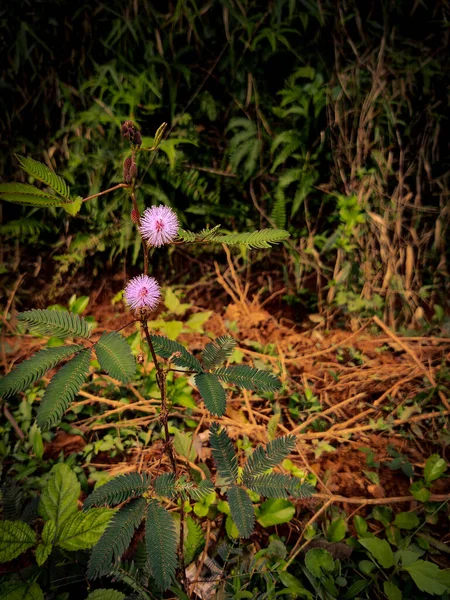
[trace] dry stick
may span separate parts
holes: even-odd
[[[397,343],[398,343],[403,350],[408,353],[430,382],[433,387],[437,387],[437,384],[432,373],[428,371],[418,358],[411,348],[406,344],[381,321],[377,316],[373,316],[373,321],[389,336]],[[439,389],[438,394],[442,402],[448,411],[450,409],[450,404],[448,400],[445,396],[441,389],[440,391]]]
[[[7,404],[4,404],[3,411],[5,416],[11,424],[12,426],[19,438],[23,440],[25,437],[24,433],[22,431],[13,416],[10,412]]]
[[[312,498],[322,499],[332,503],[343,503],[363,505],[363,504],[372,505],[382,505],[398,503],[406,503],[416,501],[415,496],[405,496],[382,498],[347,497],[336,495],[317,493]],[[450,501],[450,494],[431,494],[429,500],[431,502],[441,502]]]

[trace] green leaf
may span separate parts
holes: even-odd
[[[205,404],[210,413],[217,416],[222,416],[226,410],[226,396],[225,391],[216,375],[208,373],[200,373],[194,377],[195,385],[196,385]]]
[[[263,446],[258,446],[249,457],[244,467],[244,479],[247,477],[254,477],[262,474],[281,463],[292,451],[295,447],[296,439],[294,435],[287,435],[275,439],[268,443],[264,451]]]
[[[214,492],[214,488],[213,483],[209,480],[205,479],[200,482],[197,487],[193,487],[188,489],[188,493],[191,498],[196,501],[199,501],[203,499]]]
[[[14,182],[4,183],[0,184],[0,194],[8,193],[15,194],[27,194],[36,196],[47,197],[49,194],[32,185]]]
[[[1,600],[44,600],[44,595],[38,583],[30,581],[26,582],[16,581],[12,582],[10,581],[1,586],[0,591]]]
[[[135,530],[139,525],[143,517],[146,505],[146,498],[138,498],[132,500],[116,512],[109,522],[108,526],[98,542],[94,547],[92,551],[88,566],[87,577],[93,579],[106,574],[110,572],[121,556],[128,547],[133,537]]]
[[[201,526],[192,517],[188,516],[187,519],[187,534],[184,543],[184,560],[186,565],[191,564],[203,549],[205,544],[205,538]]]
[[[437,479],[446,471],[447,467],[445,460],[437,454],[434,454],[428,458],[425,465],[424,474],[425,483],[429,484],[433,481]]]
[[[104,532],[106,527],[115,512],[111,510],[103,508],[92,508],[87,512],[78,512],[71,516],[65,523],[58,536],[57,545],[67,550],[79,550],[89,548],[96,544]]]
[[[344,600],[349,600],[357,596],[367,587],[368,583],[366,580],[362,579],[355,581],[348,589],[344,597],[346,599]]]
[[[339,542],[344,539],[347,531],[347,525],[345,520],[341,517],[333,520],[328,529],[327,534],[328,540],[331,542]]]
[[[95,590],[89,594],[86,600],[125,600],[126,597],[124,593],[111,589],[102,588]]]
[[[139,497],[149,490],[151,483],[151,476],[145,473],[142,474],[136,472],[119,475],[94,490],[83,503],[83,511],[93,506],[115,506],[124,502],[130,499]]]
[[[432,595],[441,595],[450,590],[450,569],[440,570],[436,564],[428,561],[419,560],[402,569],[410,574],[414,582],[420,590]]]
[[[81,490],[80,484],[75,474],[66,463],[62,463],[54,466],[50,473],[50,477],[41,495],[39,505],[39,514],[46,520],[54,520],[56,532],[60,532],[65,523],[78,509],[78,500]]]
[[[431,492],[425,485],[424,480],[420,480],[415,482],[410,486],[409,490],[416,500],[423,502],[428,502]]]
[[[86,380],[89,370],[91,351],[90,349],[84,349],[62,367],[52,379],[45,392],[37,413],[37,423],[42,430],[46,430],[58,422],[73,400]]]
[[[51,554],[53,547],[51,544],[45,544],[41,543],[37,546],[36,551],[36,562],[38,566],[42,566],[46,561],[49,555]]]
[[[195,450],[193,446],[192,434],[185,433],[175,428],[174,433],[173,443],[175,451],[180,455],[184,457],[191,461],[195,461],[197,455]]]
[[[175,484],[176,480],[176,477],[174,473],[164,473],[157,477],[154,482],[154,489],[156,495],[168,498],[173,498],[176,493],[176,488]]]
[[[239,387],[249,390],[256,391],[274,391],[280,388],[281,384],[278,378],[266,371],[261,370],[243,365],[237,365],[239,366],[223,367],[215,370],[214,373],[218,378],[227,383],[235,384]]]
[[[280,243],[290,237],[290,233],[282,229],[263,229],[263,230],[246,233],[236,233],[224,235],[218,235],[214,240],[215,243],[221,243],[232,246],[238,245],[242,245],[248,248],[270,248],[272,244]]]
[[[171,362],[177,366],[198,372],[203,372],[203,367],[199,361],[179,343],[162,336],[150,335],[156,354],[166,359],[170,359]]]
[[[289,522],[295,516],[295,506],[289,501],[282,499],[269,499],[262,504],[257,515],[257,520],[263,527],[267,527]]]
[[[23,391],[27,389],[30,385],[44,376],[47,371],[55,367],[60,361],[77,352],[84,347],[75,345],[41,350],[28,359],[21,363],[0,381],[0,396],[5,398]]]
[[[31,547],[37,543],[36,535],[29,525],[20,521],[12,521],[6,520],[4,521],[0,521],[0,562],[7,562],[17,557]]]
[[[387,598],[387,600],[402,600],[402,593],[401,591],[396,585],[389,581],[385,581],[383,584],[383,589],[385,594]]]
[[[56,536],[56,525],[53,520],[48,520],[45,524],[41,536],[42,543],[37,546],[36,551],[36,559],[38,566],[40,566],[45,563],[53,548],[53,546]]]
[[[212,455],[219,475],[229,483],[231,484],[236,482],[238,477],[238,464],[237,457],[235,453],[233,445],[224,428],[220,430],[220,426],[217,422],[210,425],[210,435],[209,439],[212,451]]]
[[[394,564],[394,558],[392,550],[388,542],[384,540],[377,538],[363,538],[359,539],[359,543],[370,552],[371,556],[384,568],[391,568]]]
[[[227,490],[227,497],[232,518],[238,529],[241,537],[249,537],[253,531],[255,521],[253,505],[251,500],[245,490],[238,486],[234,485]]]
[[[412,512],[402,512],[395,515],[394,525],[401,529],[411,530],[419,526],[420,521],[416,513]]]
[[[135,374],[136,368],[135,360],[130,347],[125,338],[119,333],[115,331],[113,332],[104,332],[98,341],[95,345],[95,349],[101,368],[107,372],[112,377],[125,384],[129,382]]]
[[[331,554],[327,550],[318,548],[310,549],[306,554],[305,559],[305,564],[308,570],[317,578],[321,578],[324,572],[332,572],[334,569],[334,560]]]
[[[0,200],[2,200],[21,205],[46,208],[44,207],[61,207],[67,204],[67,202],[49,194],[45,195],[37,195],[13,193],[4,193],[0,195]]]
[[[61,338],[65,338],[70,336],[88,339],[91,333],[88,323],[83,318],[68,311],[32,309],[19,314],[18,319],[27,323],[30,328],[43,335],[49,335]]]
[[[236,341],[231,336],[225,335],[215,339],[214,341],[207,344],[202,354],[202,360],[204,365],[208,369],[218,366],[227,360],[233,352],[236,346]]]
[[[83,204],[83,198],[79,196],[75,199],[75,200],[69,203],[66,203],[62,206],[66,212],[72,216],[76,216],[79,212],[80,211]]]
[[[184,315],[187,310],[191,307],[191,303],[181,303],[179,299],[175,294],[171,288],[169,288],[165,291],[164,302],[169,312],[176,315]]]
[[[146,546],[150,568],[152,575],[158,586],[164,591],[169,588],[175,577],[175,573],[177,565],[177,551],[178,543],[174,521],[170,513],[155,500],[151,500],[148,505],[147,510],[146,530],[145,535]]]
[[[368,525],[365,519],[359,516],[360,515],[356,515],[353,519],[353,523],[359,537],[366,533],[368,529]]]
[[[15,155],[19,162],[22,169],[35,178],[52,188],[54,191],[67,200],[70,200],[70,189],[64,180],[49,169],[46,165],[31,158],[21,156],[16,154]]]
[[[194,314],[189,317],[185,324],[187,328],[194,332],[201,333],[205,332],[203,328],[204,324],[208,321],[213,311],[203,311]]]

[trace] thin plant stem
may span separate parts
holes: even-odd
[[[125,183],[121,183],[109,189],[108,189],[95,194],[85,198],[81,201],[85,202],[87,201],[103,195],[111,192],[121,188],[127,188],[131,187],[127,184]]]

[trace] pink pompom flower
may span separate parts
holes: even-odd
[[[149,242],[153,246],[158,247],[171,242],[175,239],[178,233],[179,223],[176,213],[170,208],[163,205],[158,206],[153,206],[145,210],[141,219],[141,225],[140,230],[143,238]]]
[[[155,278],[144,275],[139,275],[129,281],[125,289],[124,294],[126,302],[132,310],[143,309],[147,309],[154,310],[158,305],[161,299],[160,285]]]

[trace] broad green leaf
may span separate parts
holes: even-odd
[[[401,591],[396,585],[389,581],[385,581],[383,584],[383,588],[384,592],[385,593],[388,600],[402,600],[402,593]]]
[[[37,539],[36,534],[27,523],[19,521],[6,521],[0,521],[0,562],[7,562],[14,559],[36,543]]]
[[[186,327],[195,332],[199,333],[203,333],[204,330],[203,325],[208,321],[212,314],[212,311],[204,311],[202,312],[196,313],[190,316],[186,323]]]
[[[370,552],[373,557],[383,568],[391,568],[394,564],[394,558],[392,550],[388,542],[384,540],[377,538],[362,538],[364,539],[359,539],[359,543]]]
[[[301,598],[305,598],[308,600],[313,600],[313,595],[309,591],[305,589],[302,583],[298,578],[291,574],[285,571],[279,571],[278,576],[283,585],[289,590],[282,590],[286,593],[290,593]]]
[[[126,339],[119,332],[104,332],[101,337],[95,345],[95,350],[101,367],[112,377],[125,384],[129,382],[135,374],[136,368],[135,360]]]
[[[428,561],[419,560],[402,569],[408,572],[411,576],[418,588],[422,591],[432,595],[440,595],[450,591],[450,569],[441,570],[436,564]]]
[[[446,471],[447,467],[445,460],[437,454],[434,454],[428,458],[425,465],[424,474],[425,483],[429,484],[433,481],[437,479]]]
[[[54,547],[50,544],[45,544],[41,543],[37,546],[36,551],[36,561],[38,566],[42,566],[45,563],[53,548]]]
[[[30,581],[26,582],[18,581],[13,582],[8,582],[0,587],[0,596],[2,600],[44,600],[44,595],[38,583]]]
[[[50,477],[42,493],[39,504],[39,514],[46,520],[53,519],[58,533],[61,531],[65,523],[78,509],[77,503],[81,490],[80,484],[75,474],[66,463],[61,463],[54,466],[51,471]]]
[[[86,600],[125,600],[126,596],[124,593],[111,589],[101,588],[103,589],[98,589],[92,592],[87,596]]]
[[[113,515],[115,511],[105,508],[92,508],[85,512],[77,512],[67,519],[57,538],[57,545],[67,550],[78,550],[90,548],[97,543]]]
[[[347,531],[347,525],[345,520],[341,517],[340,517],[331,522],[327,532],[328,541],[333,542],[339,542],[344,539],[345,535]]]
[[[174,437],[173,444],[175,449],[177,453],[186,458],[192,462],[195,461],[197,455],[195,450],[193,446],[192,434],[184,433],[177,429],[174,429]]]
[[[295,506],[290,502],[284,499],[269,499],[262,504],[257,514],[257,521],[264,527],[268,527],[288,522],[295,516]]]
[[[346,599],[344,600],[349,600],[359,595],[361,591],[363,591],[368,584],[367,580],[361,579],[356,581],[348,588],[348,589],[344,597]]]
[[[179,299],[175,294],[171,288],[168,288],[165,293],[164,298],[164,303],[170,313],[177,315],[184,315],[186,311],[190,308],[191,304],[189,303],[181,303]]]
[[[306,553],[305,560],[305,564],[308,570],[317,578],[321,578],[324,572],[329,572],[333,571],[334,567],[334,560],[331,554],[327,550],[319,548],[315,548],[310,550]]]
[[[83,202],[83,198],[79,196],[75,199],[75,200],[69,203],[66,203],[62,206],[66,212],[72,216],[76,216],[81,209]]]
[[[431,492],[425,485],[424,480],[420,480],[415,482],[411,485],[409,490],[416,500],[423,502],[428,502]]]
[[[69,308],[71,313],[77,315],[81,315],[86,309],[88,305],[90,300],[90,296],[82,296],[78,297],[74,294],[69,302]]]
[[[415,512],[402,512],[397,514],[394,520],[394,525],[400,529],[411,530],[417,527],[420,522],[418,517]]]
[[[359,536],[361,536],[365,533],[366,533],[368,529],[368,525],[365,519],[359,516],[360,515],[356,515],[353,519],[353,523],[356,530]]]

